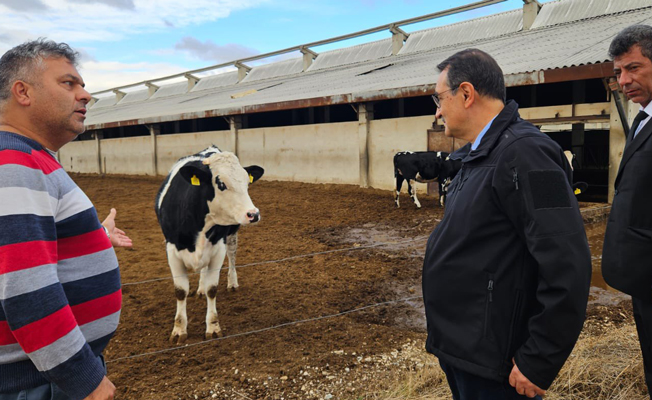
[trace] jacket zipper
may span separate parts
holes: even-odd
[[[516,168],[514,168],[513,171],[513,182],[517,191],[519,190],[519,183],[518,174]]]
[[[506,348],[507,352],[504,357],[508,364],[511,364],[511,360],[508,354],[513,354],[511,350],[514,344],[518,322],[519,317],[524,295],[521,290],[516,290],[515,298],[516,297],[514,306],[512,312],[509,329],[508,344]]]
[[[493,278],[490,278],[488,282],[487,293],[487,299],[485,311],[484,326],[484,331],[483,333],[484,337],[488,337],[488,331],[490,319],[490,314],[491,304],[493,301],[493,297],[494,283]]]

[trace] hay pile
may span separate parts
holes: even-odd
[[[588,399],[593,400],[649,400],[643,374],[642,358],[630,304],[624,302],[616,306],[595,306],[589,309],[584,329],[570,357],[545,397],[548,400]],[[387,389],[355,398],[362,400],[448,400],[452,398],[445,377],[434,357],[423,352],[417,356],[425,368],[398,376],[395,382],[390,383]]]

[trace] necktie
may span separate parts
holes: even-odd
[[[630,142],[634,139],[635,133],[642,120],[643,120],[648,117],[648,115],[644,110],[640,110],[633,122],[632,127],[630,131],[629,140]]]

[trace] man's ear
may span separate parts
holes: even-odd
[[[464,101],[464,104],[465,108],[468,108],[474,103],[476,94],[475,88],[473,86],[470,82],[462,82],[459,88],[459,89],[462,93]]]
[[[192,165],[186,165],[179,170],[179,174],[181,175],[183,179],[193,186],[212,185],[212,175],[209,168],[203,166],[199,167]]]
[[[11,90],[12,95],[20,105],[25,106],[29,106],[31,103],[31,95],[32,87],[28,84],[22,80],[18,80],[12,85]]]

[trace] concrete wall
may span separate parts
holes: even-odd
[[[154,175],[152,157],[152,143],[150,135],[141,137],[136,137],[101,140],[101,154],[103,171],[108,174],[126,174],[149,175]]]
[[[238,130],[238,155],[243,166],[257,164],[266,169],[264,179],[296,181],[318,183],[336,183],[359,184],[358,168],[359,164],[357,138],[358,122],[346,122],[336,123]]]
[[[213,144],[228,152],[236,150],[243,166],[256,164],[266,169],[263,179],[319,183],[360,184],[359,122],[348,122],[237,130],[237,134],[231,131],[218,131],[156,136],[156,172],[164,176],[179,158],[195,153]],[[433,116],[425,116],[369,121],[368,153],[369,157],[369,186],[390,190],[394,187],[393,166],[393,155],[399,151],[426,151],[428,144],[427,129],[432,126]],[[100,140],[101,155],[103,172],[110,174],[135,174],[154,175],[153,144],[151,136]],[[62,164],[66,170],[73,172],[98,173],[96,141],[71,142],[60,150]]]
[[[69,143],[58,151],[58,159],[65,170],[70,171],[86,173],[99,173],[98,167],[97,144],[95,140],[91,141],[80,141]]]
[[[181,158],[198,152],[214,144],[222,150],[233,152],[235,151],[235,144],[230,131],[209,131],[207,132],[166,135],[158,135],[156,139],[157,144],[157,169],[159,175],[166,175],[174,163]]]
[[[427,130],[432,127],[434,116],[422,116],[416,117],[376,120],[370,121],[369,176],[369,185],[376,188],[392,190],[395,184],[393,165],[393,156],[400,151],[426,151],[428,144]]]

